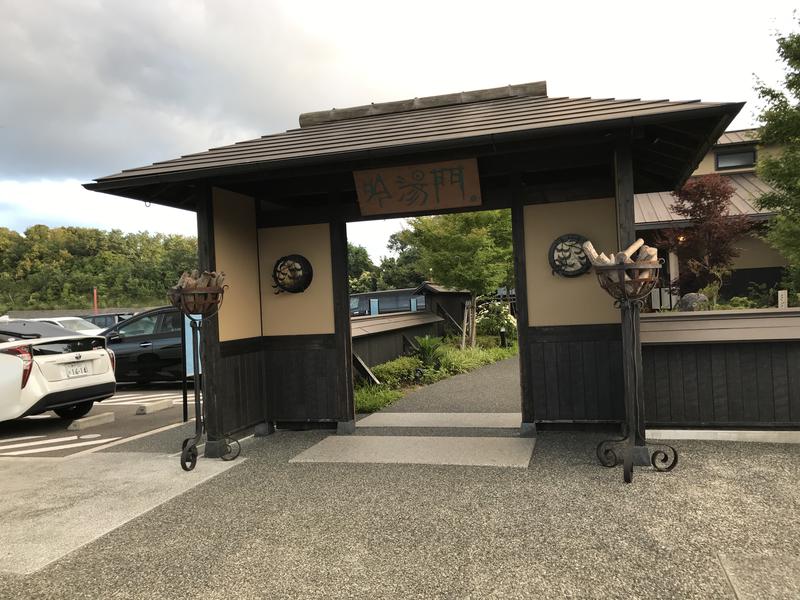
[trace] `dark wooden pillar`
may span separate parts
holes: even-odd
[[[204,455],[211,458],[218,458],[224,454],[224,433],[222,407],[217,402],[217,382],[221,359],[219,341],[219,324],[218,317],[203,320],[201,336],[202,391],[204,420],[207,436]],[[200,270],[216,271],[213,205],[212,191],[209,186],[198,195],[197,206],[198,261]]]
[[[615,191],[617,222],[617,236],[618,246],[620,250],[627,248],[635,239],[634,190],[632,155],[630,140],[622,140],[617,143],[614,156],[615,176]]]
[[[634,425],[631,434],[635,436],[635,445],[645,446],[645,433],[643,399],[643,381],[641,343],[639,335],[640,317],[638,304],[623,305],[621,311],[623,339],[622,340],[624,383],[626,398],[626,419]],[[618,142],[615,151],[615,197],[616,201],[618,250],[625,250],[635,239],[634,184],[631,139],[623,139]]]
[[[531,391],[531,372],[530,347],[528,339],[529,325],[524,224],[524,208],[522,200],[522,182],[518,179],[513,183],[514,197],[512,208],[512,232],[516,303],[520,368],[521,406],[522,420],[520,433],[524,437],[533,437],[536,433],[534,415],[534,401]]]
[[[347,242],[346,223],[342,221],[330,223],[330,238],[331,248],[335,341],[337,364],[335,383],[335,388],[337,411],[337,433],[346,434],[355,432],[355,411],[354,407],[352,345],[350,320],[347,266]]]

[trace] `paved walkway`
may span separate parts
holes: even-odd
[[[313,462],[362,462],[412,464],[490,466],[513,468],[526,468],[531,459],[535,442],[533,438],[523,439],[518,436],[521,420],[518,358],[514,357],[417,389],[379,412],[360,418],[357,423],[356,435],[327,440],[304,453],[298,460]]]
[[[795,598],[800,596],[800,534],[796,522],[800,501],[800,451],[796,445],[679,441],[681,464],[669,474],[637,470],[633,484],[624,486],[620,470],[599,467],[593,454],[598,435],[544,431],[537,440],[536,459],[525,469],[450,466],[295,463],[289,460],[327,437],[324,432],[282,432],[244,444],[245,461],[237,460],[230,469],[30,575],[0,575],[0,598],[49,598],[126,599],[437,598]],[[210,474],[218,461],[200,460],[196,474]],[[174,448],[181,433],[167,431],[164,445]],[[175,461],[174,478],[185,478]]]
[[[386,408],[381,412],[496,413],[519,413],[521,409],[519,369],[519,357],[513,357],[464,374],[458,375],[408,393],[405,397]]]

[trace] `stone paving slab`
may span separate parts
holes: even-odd
[[[200,460],[195,470],[188,473],[182,471],[177,458],[168,455],[118,452],[113,454],[97,453],[70,459],[44,458],[0,459],[0,479],[2,486],[0,509],[0,573],[30,574],[159,505],[242,462],[225,462],[218,460]]]
[[[425,412],[421,413],[403,412],[377,412],[357,421],[357,427],[403,427],[438,428],[519,428],[521,423],[521,413],[445,413]]]
[[[735,554],[720,554],[719,559],[731,585],[735,591],[737,600],[760,600],[765,598],[785,600],[795,600],[800,597],[800,557],[785,555],[761,555],[749,553],[737,553]]]
[[[647,439],[674,440],[695,440],[776,443],[789,443],[800,444],[800,431],[751,430],[723,430],[701,429],[647,429],[646,434]]]
[[[535,440],[531,438],[495,438],[404,436],[330,436],[289,461],[295,463],[369,463],[480,466],[516,468],[527,468],[535,445]]]

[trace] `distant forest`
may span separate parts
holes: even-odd
[[[42,225],[34,225],[21,234],[6,228],[0,228],[0,316],[11,310],[68,308],[92,308],[92,288],[97,287],[100,307],[135,307],[166,304],[166,289],[176,283],[181,271],[197,267],[196,238],[185,236],[142,233],[124,233],[118,230],[106,231],[91,228],[69,227],[52,228]]]

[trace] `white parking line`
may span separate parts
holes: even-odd
[[[158,397],[170,396],[174,397],[178,397],[183,396],[179,393],[171,392],[163,392],[159,393],[153,392],[155,393],[139,394],[118,393],[111,399],[113,400],[119,398],[132,399],[136,399]]]
[[[123,438],[119,438],[104,445],[77,452],[65,457],[69,459],[92,453],[142,438],[164,431],[184,425],[186,423],[180,422],[138,434]],[[187,423],[194,421],[194,418],[190,418]]]
[[[102,401],[102,405],[118,406],[122,405],[123,406],[136,405],[163,400],[172,400],[176,403],[181,403],[183,398],[172,396],[149,396],[151,397],[133,398],[122,397],[111,400]]]
[[[48,444],[56,442],[75,440],[78,440],[78,435],[64,437],[47,439],[38,441],[10,444],[12,445],[6,445],[2,442],[0,442],[0,452],[4,452],[9,449],[18,448]]]
[[[118,395],[110,399],[102,401],[105,404],[125,401],[140,401],[170,398],[181,398],[181,395],[169,394],[157,394],[152,395],[141,396],[123,395]]]
[[[121,439],[119,438],[109,438],[105,440],[92,440],[74,443],[75,444],[65,444],[40,448],[15,451],[6,453],[0,450],[0,456],[18,456],[37,453],[41,453],[84,446],[96,445]]]
[[[19,437],[0,440],[0,444],[2,444],[21,441],[25,440],[36,439],[44,438],[46,436],[40,435],[35,435],[31,436],[25,436]]]

